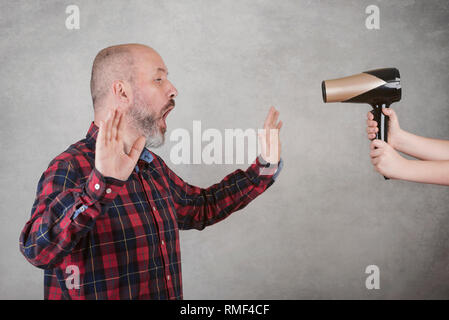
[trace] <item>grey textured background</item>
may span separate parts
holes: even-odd
[[[93,117],[89,87],[91,62],[99,49],[113,44],[137,42],[152,46],[162,55],[170,71],[170,78],[179,91],[176,108],[168,120],[168,134],[175,128],[192,129],[192,120],[202,120],[202,128],[256,128],[260,126],[270,105],[278,107],[285,124],[281,133],[285,166],[278,180],[270,189],[242,211],[235,213],[226,220],[202,231],[181,231],[184,290],[185,299],[370,299],[449,298],[449,216],[447,187],[384,180],[373,171],[368,155],[369,143],[365,135],[365,117],[370,106],[350,104],[323,104],[320,81],[380,67],[396,66],[401,72],[404,99],[395,105],[402,127],[417,134],[440,138],[449,138],[449,27],[449,6],[447,1],[175,1],[2,1],[0,5],[1,170],[0,233],[0,299],[39,299],[43,298],[43,271],[34,267],[23,258],[18,249],[19,234],[29,217],[39,178],[51,159],[84,136]],[[190,183],[205,187],[217,182],[229,172],[245,165],[171,165],[172,169]],[[380,290],[366,290],[364,269],[371,263],[380,267]],[[77,3],[81,12],[81,30],[67,30],[65,7]],[[381,30],[367,30],[365,8],[371,4],[380,6]],[[170,166],[169,151],[174,142],[156,150]]]

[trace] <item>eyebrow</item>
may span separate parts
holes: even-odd
[[[163,68],[158,67],[157,71],[159,72],[160,71],[166,73],[166,75],[168,75],[168,71]]]

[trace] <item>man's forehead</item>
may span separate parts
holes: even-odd
[[[168,71],[166,66],[164,62],[158,53],[153,50],[146,50],[146,51],[139,55],[139,61],[140,67],[144,69],[149,70],[153,73],[161,72],[167,74],[168,74]]]

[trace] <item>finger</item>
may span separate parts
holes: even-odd
[[[370,154],[370,158],[371,156],[372,158],[380,156],[382,153],[383,155],[384,149],[382,148],[379,148],[371,150]]]
[[[280,120],[276,127],[279,131],[280,130],[283,124],[282,120]]]
[[[116,110],[116,113],[112,124],[111,137],[112,140],[116,140],[117,138],[117,133],[118,129],[117,129],[119,121],[121,116],[121,112],[118,110]]]
[[[265,129],[269,127],[268,126],[271,121],[271,117],[273,116],[274,112],[274,108],[275,107],[271,106],[268,113],[264,123],[264,127]]]
[[[98,134],[97,141],[99,141],[99,144],[104,144],[105,142],[105,134],[104,121],[100,121],[99,126],[99,130]]]
[[[376,139],[372,141],[370,145],[370,150],[374,150],[375,149],[379,147],[374,143],[374,142],[379,139]]]
[[[368,138],[371,140],[376,138],[376,135],[374,134],[368,134]]]
[[[263,127],[266,128],[271,116],[272,111],[272,107],[270,107],[270,108],[265,119]]]
[[[382,107],[382,112],[386,115],[390,116],[393,112],[394,113],[393,109],[388,108],[384,107],[383,109]]]
[[[106,146],[109,142],[110,138],[110,130],[111,120],[113,112],[113,110],[110,110],[106,119],[105,126],[105,144]]]
[[[260,145],[261,150],[259,151],[263,154],[265,154],[266,146],[266,138],[264,138],[264,134],[263,130],[266,130],[264,129],[262,130],[261,130],[258,134]]]
[[[383,148],[387,145],[386,144],[384,141],[377,139],[376,139],[371,142],[371,146],[373,149],[376,148]]]
[[[378,128],[376,127],[368,127],[367,126],[366,131],[369,135],[369,133],[374,133],[378,132]]]
[[[369,120],[373,120],[374,118],[374,116],[370,110],[367,114],[368,121]]]
[[[275,112],[272,118],[272,120],[270,124],[270,126],[273,127],[271,128],[276,127],[276,123],[279,116],[279,111],[275,110]]]
[[[390,120],[393,121],[397,121],[397,116],[394,110],[389,108],[383,108],[382,111],[385,115],[389,116]]]
[[[265,137],[265,154],[268,155],[269,155],[271,150],[270,149],[271,145],[270,140],[271,142],[271,132],[270,128],[267,128],[265,132],[266,133]]]
[[[262,129],[259,134],[260,149],[259,152],[265,159],[270,153],[270,147],[269,138],[269,134],[266,132],[270,130]]]
[[[367,120],[367,126],[372,127],[377,127],[377,122],[375,121]]]
[[[378,132],[378,128],[376,127],[368,127],[367,129],[367,133],[376,133]]]
[[[137,161],[145,145],[145,140],[146,140],[144,136],[140,136],[134,143],[128,155],[131,157],[135,164]]]
[[[380,162],[380,157],[374,157],[371,159],[371,163],[375,166]]]
[[[120,115],[119,124],[118,122],[117,136],[117,140],[119,140],[123,137],[124,127],[124,123],[125,121],[123,119],[123,111]]]
[[[269,129],[270,137],[270,144],[272,144],[277,143],[279,135],[279,130],[274,128],[270,128],[272,129]]]
[[[107,123],[106,138],[108,144],[111,140],[112,134],[111,135],[112,130],[112,126],[115,115],[116,110],[114,109],[115,110],[111,110],[110,116],[108,118]]]

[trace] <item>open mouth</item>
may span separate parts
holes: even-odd
[[[162,117],[164,121],[165,121],[165,120],[170,112],[170,111],[174,109],[174,106],[171,106],[171,107],[167,109],[167,112],[166,110]]]
[[[175,105],[175,101],[173,99],[169,101],[167,110],[163,113],[162,118],[165,122],[165,120],[167,117],[170,111],[174,109]]]

